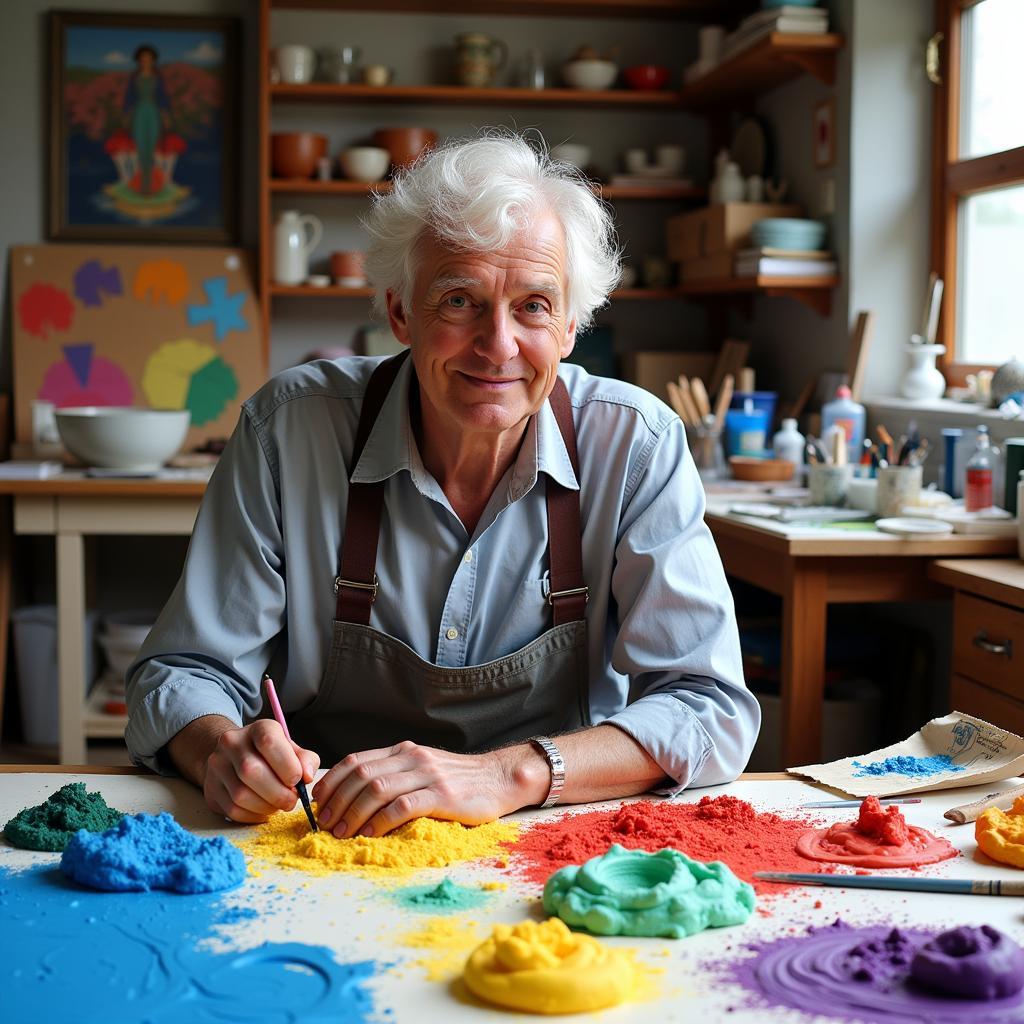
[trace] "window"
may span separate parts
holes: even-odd
[[[1015,355],[1024,356],[1024,127],[1024,64],[1019,47],[1024,37],[1024,2],[1020,0],[938,0],[937,67],[929,71],[936,84],[932,218],[932,267],[947,283],[938,341],[946,345],[944,368],[950,383],[963,384],[966,374],[984,366],[997,366]]]

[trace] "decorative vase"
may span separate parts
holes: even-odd
[[[913,399],[935,399],[943,397],[946,387],[945,375],[936,367],[936,357],[945,352],[945,345],[907,344],[906,350],[910,358],[910,365],[902,381],[900,391],[902,397]]]
[[[274,228],[273,279],[277,284],[298,285],[304,282],[309,273],[309,258],[322,236],[322,223],[312,215],[300,215],[296,210],[281,211]]]

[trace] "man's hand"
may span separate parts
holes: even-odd
[[[456,754],[406,741],[390,747],[350,754],[322,777],[311,792],[318,805],[317,820],[321,828],[341,838],[357,835],[380,836],[415,818],[426,816],[474,825],[490,821],[527,805],[543,802],[548,790],[550,771],[545,758],[528,743],[483,754]]]
[[[319,766],[319,755],[287,740],[280,726],[273,720],[259,720],[241,728],[223,718],[208,716],[196,720],[176,735],[169,745],[169,752],[182,773],[201,786],[208,806],[214,811],[240,823],[258,823],[266,820],[277,810],[291,810],[296,802],[295,785],[301,780],[311,782]]]

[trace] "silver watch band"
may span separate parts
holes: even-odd
[[[543,753],[549,764],[551,772],[551,781],[549,791],[546,798],[540,808],[547,808],[557,804],[564,788],[565,780],[565,762],[557,746],[547,737],[536,737],[531,740]]]

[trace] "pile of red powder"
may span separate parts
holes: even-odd
[[[713,798],[705,796],[695,804],[644,801],[622,805],[616,810],[564,815],[556,821],[539,823],[524,832],[510,847],[513,854],[513,871],[542,886],[551,873],[569,864],[581,864],[591,857],[605,853],[614,842],[624,847],[653,852],[668,846],[700,861],[724,861],[738,877],[753,884],[760,895],[776,894],[791,887],[754,880],[753,871],[830,871],[829,866],[813,863],[796,853],[796,839],[815,825],[811,821],[784,818],[774,813],[756,811],[751,804],[732,796],[725,795]]]

